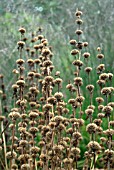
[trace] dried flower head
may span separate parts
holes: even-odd
[[[114,121],[111,121],[109,122],[110,126],[114,127]]]
[[[78,18],[79,17],[83,14],[82,11],[77,10],[75,14]]]
[[[76,20],[76,22],[79,26],[80,25],[84,22],[79,18]]]
[[[88,58],[90,57],[90,53],[86,52],[83,54],[83,57],[87,59]]]
[[[93,124],[94,122],[97,126],[101,126],[102,120],[100,119],[94,119]]]
[[[100,72],[105,70],[105,65],[104,64],[100,64],[97,68],[98,72],[99,70]]]
[[[16,63],[20,65],[22,65],[25,61],[23,59],[19,59],[15,61],[17,62]]]
[[[106,87],[102,88],[101,92],[103,95],[107,95],[111,93],[111,89],[109,87]]]
[[[44,80],[46,81],[44,82],[50,83],[48,82],[53,82],[54,78],[51,76],[46,76]]]
[[[86,109],[85,112],[87,115],[92,115],[94,111],[93,109]]]
[[[61,100],[63,98],[63,94],[60,92],[56,92],[54,95],[54,96],[57,100]]]
[[[9,159],[15,158],[14,159],[17,157],[17,154],[14,150],[13,152],[10,151],[6,153],[6,157]]]
[[[97,129],[97,125],[95,123],[91,123],[87,125],[86,130],[89,134],[91,134],[95,133]]]
[[[4,120],[5,118],[5,116],[0,115],[0,122]]]
[[[92,68],[91,67],[87,67],[83,70],[85,70],[85,72],[89,74],[92,70]]]
[[[23,80],[19,80],[15,83],[19,86],[24,86],[25,85],[25,81]]]
[[[104,57],[104,55],[102,54],[98,54],[97,57],[99,59],[103,59]]]
[[[101,113],[98,113],[97,117],[101,119],[105,117],[105,114]]]
[[[98,142],[94,141],[90,141],[88,144],[88,148],[93,151],[95,152],[101,149],[101,147]]]
[[[25,44],[25,42],[24,41],[21,41],[17,42],[17,45],[21,48],[23,48]]]
[[[68,165],[72,163],[74,161],[70,158],[65,158],[63,161],[65,165]]]
[[[62,83],[63,80],[60,78],[56,78],[54,82],[56,83],[54,84],[58,84]]]
[[[70,44],[72,45],[76,45],[76,40],[72,39],[71,41],[70,39]]]
[[[71,91],[73,87],[73,86],[70,82],[66,87],[68,89],[70,90],[68,91]]]
[[[98,104],[100,104],[104,102],[104,99],[101,97],[97,97],[96,100]]]
[[[86,47],[88,46],[88,42],[84,42],[83,44],[85,48]]]
[[[105,85],[105,80],[98,80],[97,83],[99,86]]]
[[[18,169],[18,165],[16,164],[12,164],[11,168],[14,170],[17,170]]]
[[[78,29],[74,32],[78,35],[80,35],[84,32],[82,30]]]
[[[52,105],[48,103],[44,105],[43,108],[45,110],[47,110],[52,109]]]
[[[79,51],[77,49],[73,49],[71,52],[71,55],[75,55],[79,54]]]
[[[15,111],[11,112],[10,112],[8,116],[9,117],[14,120],[18,119],[19,117],[20,119],[20,113]]]
[[[30,170],[30,165],[28,164],[25,164],[21,165],[21,170]]]
[[[76,102],[82,103],[85,99],[84,97],[80,95],[81,96],[77,96],[76,98]]]
[[[79,155],[80,153],[80,149],[76,147],[72,147],[71,149],[71,153],[75,155]]]
[[[38,128],[36,127],[30,127],[29,132],[32,134],[34,134],[38,132]]]
[[[110,128],[111,129],[108,129],[104,131],[102,132],[109,137],[112,137],[114,134],[114,130]]]
[[[113,110],[114,109],[110,106],[103,106],[105,107],[101,110],[105,113],[105,116],[110,116],[110,115]]]
[[[83,62],[80,60],[74,60],[72,64],[79,67],[83,66]]]
[[[108,78],[108,74],[106,73],[102,73],[99,77],[100,80],[106,80]]]
[[[32,110],[29,114],[30,119],[34,119],[38,117],[38,112],[33,111]]]
[[[23,34],[26,32],[26,29],[22,27],[20,27],[19,30],[20,33]]]
[[[86,108],[88,109],[92,109],[94,112],[95,106],[94,105],[90,105]]]
[[[81,77],[78,77],[74,78],[74,84],[77,86],[81,86],[83,83],[83,81]]]
[[[92,93],[94,89],[94,86],[91,84],[90,84],[86,86],[86,89],[88,89],[88,91]]]
[[[52,60],[51,62],[48,58],[48,60],[46,60],[43,62],[43,66],[46,67],[48,67],[52,65]]]
[[[112,73],[108,73],[109,80],[113,80],[112,79],[114,75]]]
[[[76,140],[81,140],[82,138],[82,136],[80,132],[74,132],[73,134],[73,138]]]

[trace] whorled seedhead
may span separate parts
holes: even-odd
[[[92,93],[94,89],[94,85],[90,84],[86,86],[86,89],[90,92]]]
[[[87,59],[90,57],[90,53],[88,52],[84,52],[83,56],[86,60]]]
[[[75,56],[75,55],[79,54],[79,50],[75,49],[74,49],[71,51],[71,55]]]
[[[85,112],[87,115],[92,115],[94,111],[93,109],[86,109]]]
[[[90,141],[88,144],[88,148],[92,151],[95,152],[101,149],[101,147],[98,142],[94,141]]]
[[[74,80],[74,84],[77,86],[81,86],[83,83],[83,79],[80,77],[75,77]]]
[[[104,57],[104,55],[102,54],[98,54],[97,57],[99,59],[103,59]]]
[[[101,65],[98,65],[96,69],[101,72],[105,70],[105,65],[103,64],[99,64]]]
[[[90,134],[94,134],[95,133],[97,129],[97,125],[95,123],[91,123],[86,126],[86,131]]]
[[[101,97],[96,97],[96,101],[99,105],[100,104],[104,102],[104,99]]]
[[[111,115],[111,113],[113,110],[114,109],[110,106],[104,106],[104,108],[102,110],[105,114],[106,117]]]
[[[86,99],[81,95],[76,97],[76,102],[81,103]]]
[[[104,87],[103,89],[102,87],[101,94],[105,95],[109,95],[111,93],[111,89],[108,87]]]
[[[26,31],[27,30],[23,27],[20,27],[18,31],[22,34],[24,34]]]
[[[104,73],[100,74],[99,78],[100,80],[104,80],[108,79],[108,74],[107,73]]]

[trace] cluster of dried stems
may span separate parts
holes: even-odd
[[[15,82],[12,86],[13,97],[12,100],[12,107],[9,113],[8,110],[4,82],[4,78],[2,74],[0,76],[1,87],[0,96],[0,121],[1,125],[0,142],[0,151],[1,155],[0,160],[0,168],[7,170],[74,170],[79,169],[79,163],[82,158],[85,158],[82,169],[85,170],[92,170],[96,169],[97,163],[98,161],[102,162],[101,165],[103,169],[110,170],[114,168],[114,143],[113,139],[114,131],[114,112],[113,110],[114,106],[113,97],[114,88],[112,85],[113,73],[105,73],[105,66],[102,62],[104,56],[100,47],[97,48],[98,53],[97,58],[99,62],[97,69],[98,78],[97,83],[97,87],[99,90],[99,95],[95,100],[93,98],[94,86],[91,82],[92,67],[89,67],[90,53],[87,52],[89,43],[81,41],[81,34],[84,32],[81,30],[82,20],[82,12],[78,10],[76,12],[76,22],[79,28],[76,30],[77,40],[73,39],[69,41],[72,46],[71,56],[75,58],[72,63],[75,68],[73,84],[71,79],[66,87],[70,94],[70,98],[66,104],[62,91],[62,80],[59,70],[54,75],[53,72],[54,68],[52,60],[53,55],[51,45],[50,47],[48,41],[42,34],[42,30],[40,27],[37,32],[32,34],[32,38],[29,40],[25,37],[26,31],[22,26],[19,30],[20,34],[20,39],[17,44],[19,57],[16,62],[17,66],[13,71],[15,78]],[[83,156],[81,156],[80,143],[85,140],[81,132],[85,130],[85,134],[88,133],[90,138],[88,140],[87,149]],[[82,89],[81,88],[83,84],[82,74],[86,75],[88,83],[86,87],[88,93],[88,97],[84,98]],[[84,100],[90,100],[89,104],[85,110],[83,110]],[[103,129],[103,122],[107,123],[107,129]],[[97,109],[92,103],[96,100]],[[98,114],[95,119],[94,114]],[[85,121],[84,118],[86,114]]]

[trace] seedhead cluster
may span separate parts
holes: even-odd
[[[76,39],[69,40],[72,47],[71,54],[72,60],[72,64],[74,68],[74,77],[73,81],[69,76],[69,82],[66,87],[70,94],[67,102],[62,91],[62,84],[63,80],[59,71],[54,71],[54,66],[52,61],[53,55],[52,48],[43,34],[40,27],[36,33],[32,33],[31,38],[27,38],[26,29],[22,27],[19,29],[20,39],[17,43],[18,55],[16,62],[17,67],[13,71],[15,81],[12,85],[12,106],[8,106],[4,83],[4,78],[2,74],[0,76],[0,82],[1,86],[0,95],[0,124],[1,122],[0,151],[1,155],[0,162],[0,168],[7,170],[75,170],[80,169],[87,170],[91,169],[92,170],[98,167],[101,161],[101,168],[110,170],[114,168],[114,113],[113,109],[114,107],[114,101],[113,97],[114,93],[114,88],[112,84],[113,74],[105,71],[105,65],[102,63],[104,56],[100,47],[96,48],[98,52],[97,57],[99,64],[96,68],[98,79],[94,85],[91,81],[92,71],[92,67],[89,66],[91,56],[88,50],[88,42],[83,42],[81,35],[83,34],[82,27],[83,22],[82,17],[83,13],[81,11],[77,10],[75,14],[76,16],[77,30],[75,31],[76,35]],[[88,83],[85,88],[87,92],[87,96],[84,96],[82,88],[85,84],[82,75],[86,75]],[[87,133],[88,138],[85,144],[86,146],[85,152],[81,150],[81,146],[85,141],[86,135]],[[97,87],[99,95],[94,100],[94,91]],[[89,100],[89,104],[84,110],[85,100]],[[81,160],[83,162],[81,166],[80,165]]]

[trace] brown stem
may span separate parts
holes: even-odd
[[[107,169],[108,170],[110,170],[110,160],[108,160]]]
[[[48,170],[48,169],[47,160],[43,167],[43,170]]]
[[[10,170],[13,168],[11,168],[12,166],[12,159],[10,159]]]
[[[1,137],[2,135],[5,131],[9,125],[11,123],[7,123],[5,127],[1,133]]]
[[[12,136],[12,148],[11,153],[13,154],[14,142],[15,129],[15,120],[13,123]]]
[[[0,167],[3,167],[4,169],[5,170],[5,167],[3,162],[2,161],[0,157],[0,161],[1,165]]]
[[[108,103],[108,96],[106,94],[106,106]]]
[[[53,148],[54,141],[54,137],[55,133],[53,129],[52,136],[51,145]]]
[[[53,161],[51,161],[51,170],[55,170],[55,167]]]
[[[35,164],[35,157],[33,160],[33,170],[37,169],[34,167],[36,167]]]
[[[78,94],[80,97],[80,89],[79,85],[77,85]]]
[[[77,168],[77,155],[76,157],[76,170]]]
[[[3,120],[1,123],[1,127],[2,135],[1,133],[2,136],[4,148],[4,152],[5,164],[6,170],[8,170],[8,167],[6,155],[6,143],[4,129],[3,124]],[[2,116],[2,111],[1,98],[0,100],[0,106],[1,114]]]
[[[92,101],[93,93],[91,91],[90,96],[90,105],[92,105]]]

